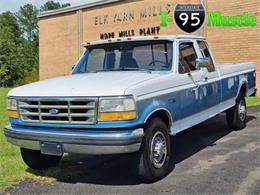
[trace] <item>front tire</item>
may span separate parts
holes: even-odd
[[[240,92],[236,101],[236,105],[228,110],[226,116],[228,125],[231,130],[240,130],[246,127],[247,108],[246,104],[245,97],[244,93]]]
[[[171,170],[173,162],[172,157],[171,144],[169,132],[168,128],[162,120],[158,118],[152,118],[148,123],[145,128],[145,136],[142,143],[139,165],[138,169],[138,173],[140,180],[146,183],[149,183],[157,181],[165,177]]]
[[[26,164],[29,167],[36,170],[40,170],[51,167],[52,166],[58,163],[62,158],[62,156],[56,156],[40,154],[42,153],[39,151],[27,149],[21,148],[21,153],[23,160]]]

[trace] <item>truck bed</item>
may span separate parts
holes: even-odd
[[[221,77],[227,77],[238,74],[250,72],[255,70],[255,64],[252,62],[247,62],[243,63],[235,63],[237,64],[232,63],[218,64],[216,67],[219,71]]]

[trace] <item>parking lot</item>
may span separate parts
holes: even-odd
[[[80,193],[103,194],[157,194],[161,193],[165,194],[169,193],[180,194],[200,194],[204,193],[209,194],[260,194],[260,107],[254,107],[249,109],[248,114],[248,125],[246,129],[239,131],[229,131],[225,120],[225,116],[221,115],[177,135],[174,139],[175,168],[166,178],[156,183],[150,184],[143,184],[139,182],[135,175],[131,165],[134,160],[132,155],[111,156],[101,157],[77,156],[75,160],[65,159],[67,168],[73,166],[80,176],[72,178],[60,178],[57,174],[57,182],[50,184],[39,183],[29,180],[25,180],[13,188],[7,190],[5,193],[16,194],[76,194]],[[29,168],[27,171],[32,172]],[[66,169],[62,171],[66,172]]]

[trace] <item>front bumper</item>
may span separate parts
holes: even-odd
[[[9,125],[4,128],[4,133],[8,141],[13,144],[22,148],[30,149],[35,150],[40,150],[40,143],[42,142],[59,143],[63,148],[64,153],[91,154],[95,155],[108,154],[118,154],[135,152],[139,150],[141,145],[142,139],[144,135],[144,132],[142,128],[139,128],[131,130],[114,130],[108,131],[78,130],[61,129],[45,128],[37,128],[17,126],[13,126]]]

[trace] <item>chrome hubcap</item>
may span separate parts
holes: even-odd
[[[246,117],[246,105],[244,100],[241,100],[239,104],[239,108],[238,106],[239,111],[238,109],[240,120],[243,121],[244,121]]]
[[[152,162],[154,167],[158,169],[162,167],[164,165],[166,158],[167,154],[167,150],[166,139],[163,133],[161,132],[156,132],[153,137],[152,140],[151,144],[151,148]]]

